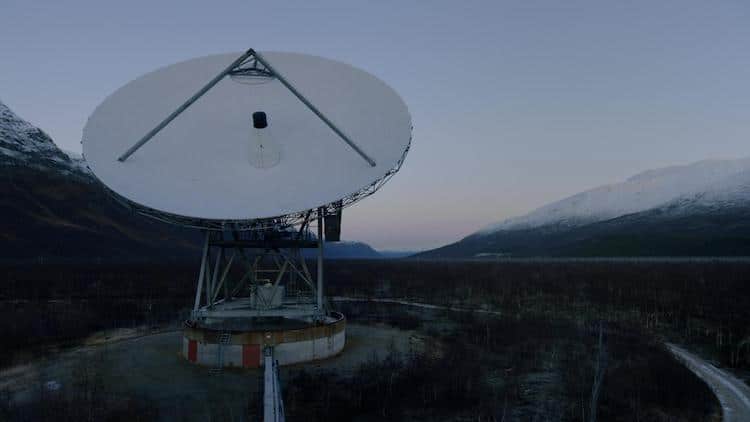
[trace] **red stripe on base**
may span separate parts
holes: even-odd
[[[196,340],[189,340],[188,347],[188,360],[191,362],[196,362],[197,360],[197,344]]]
[[[242,351],[242,366],[245,368],[258,368],[260,365],[260,346],[257,344],[244,344]]]

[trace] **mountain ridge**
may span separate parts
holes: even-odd
[[[42,170],[49,170],[58,171],[63,174],[79,178],[83,180],[90,179],[90,175],[82,159],[77,160],[60,150],[48,135],[42,130],[24,120],[18,116],[6,105],[0,99],[0,164],[10,166],[30,167]]]
[[[510,218],[483,228],[477,233],[490,234],[499,231],[538,227],[550,224],[576,226],[614,218],[654,208],[684,197],[695,197],[704,194],[708,196],[714,193],[740,186],[750,186],[750,157],[732,160],[707,159],[684,165],[679,165],[647,170],[630,177],[622,182],[599,186],[550,203],[536,209],[525,215]],[[741,192],[735,192],[750,200],[750,188],[746,188]]]
[[[621,183],[598,187],[543,206],[523,216],[509,219],[469,235],[451,244],[415,255],[419,258],[482,258],[519,256],[750,256],[750,158],[734,160],[705,160],[682,166],[673,166],[641,172]],[[635,195],[647,198],[627,208],[622,206],[623,198],[628,199]],[[598,209],[596,204],[605,204]]]

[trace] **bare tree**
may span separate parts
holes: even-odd
[[[603,322],[600,322],[599,329],[599,336],[597,357],[590,406],[590,415],[589,422],[596,422],[597,416],[597,405],[599,396],[601,392],[601,388],[607,366],[608,355],[604,344],[603,337],[604,337]]]

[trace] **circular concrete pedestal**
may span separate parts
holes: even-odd
[[[274,346],[274,356],[280,365],[286,365],[323,359],[336,355],[344,349],[346,335],[346,320],[343,314],[332,311],[321,324],[296,320],[275,321],[241,320],[237,319],[184,328],[182,356],[190,362],[209,367],[233,367],[256,368],[262,366],[263,349],[268,346]]]

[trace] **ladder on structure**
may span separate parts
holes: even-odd
[[[264,391],[263,389],[264,417],[263,422],[285,422],[284,409],[281,390],[278,373],[278,363],[274,357],[273,347],[266,347],[264,351]]]
[[[219,337],[219,341],[217,345],[217,349],[216,354],[217,359],[216,366],[210,369],[210,373],[218,373],[222,371],[224,364],[224,350],[225,346],[231,344],[231,332],[222,332]]]

